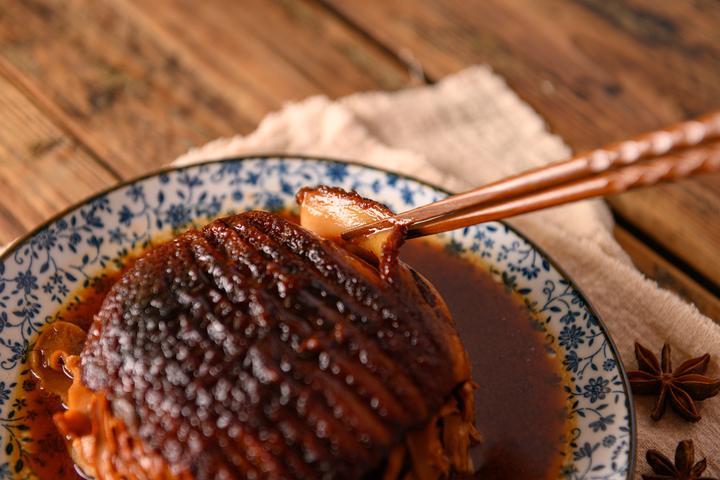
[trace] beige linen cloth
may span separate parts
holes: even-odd
[[[245,154],[279,153],[312,154],[355,160],[409,174],[456,191],[479,185],[528,168],[567,157],[571,151],[560,138],[548,132],[541,118],[510,89],[502,79],[485,67],[472,67],[431,86],[418,87],[392,93],[376,92],[355,94],[335,101],[319,96],[288,105],[266,117],[253,134],[214,141],[179,158],[177,164]],[[634,268],[629,257],[612,238],[612,216],[602,201],[594,200],[527,215],[510,221],[548,252],[578,284],[605,322],[619,348],[627,369],[637,368],[632,345],[637,339],[658,354],[664,341],[672,343],[675,366],[688,357],[710,352],[714,357],[708,373],[719,377],[720,327],[674,294],[660,288]],[[647,448],[657,448],[672,458],[677,441],[688,438],[695,440],[696,457],[708,456],[709,473],[718,474],[720,468],[720,397],[704,401],[699,408],[703,417],[699,424],[687,423],[669,410],[658,423],[649,418],[653,397],[636,397],[638,433],[638,473],[649,473],[644,457]]]

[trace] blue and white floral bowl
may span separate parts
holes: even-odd
[[[386,204],[397,212],[447,196],[445,191],[411,178],[365,166],[315,158],[270,157],[233,159],[168,170],[138,179],[96,196],[71,209],[10,246],[0,257],[0,478],[33,478],[27,462],[10,461],[18,458],[16,450],[26,448],[24,421],[26,405],[11,398],[36,333],[47,323],[72,292],[84,286],[93,276],[117,259],[147,244],[154,237],[183,229],[193,222],[202,223],[218,216],[248,209],[278,210],[295,205],[294,194],[302,186],[328,184],[354,190]],[[561,479],[624,479],[632,477],[635,452],[635,426],[627,379],[614,346],[603,324],[573,283],[532,243],[503,223],[492,222],[442,235],[441,240],[463,255],[480,257],[496,278],[518,294],[541,321],[551,344],[561,357],[567,373],[564,388],[567,395],[569,415],[573,416],[572,451],[561,473]]]

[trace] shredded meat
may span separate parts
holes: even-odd
[[[173,472],[164,458],[148,448],[130,431],[122,413],[114,412],[109,401],[104,392],[95,392],[86,388],[80,380],[78,355],[66,358],[66,367],[75,377],[68,391],[68,402],[69,408],[66,412],[55,415],[54,420],[60,432],[70,439],[70,451],[76,464],[87,474],[100,479],[113,479],[136,480],[150,479],[157,480],[193,480],[188,472],[180,470]]]

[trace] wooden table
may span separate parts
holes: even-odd
[[[447,0],[275,0],[158,0],[0,0],[0,207],[0,242],[7,242],[62,209],[104,187],[163,165],[184,151],[219,136],[250,132],[264,115],[289,101],[320,93],[335,97],[366,89],[396,90],[419,82],[431,82],[474,63],[489,63],[576,150],[586,149],[720,107],[720,4],[715,0],[682,1],[668,0]],[[679,293],[715,320],[720,320],[720,175],[707,177],[609,198],[617,223],[616,236],[642,271],[662,285]]]

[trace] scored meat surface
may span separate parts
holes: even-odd
[[[409,433],[433,424],[454,394],[454,413],[465,409],[459,390],[468,395],[469,365],[444,303],[423,279],[395,259],[385,259],[385,275],[372,262],[277,215],[264,212],[249,212],[216,220],[200,230],[191,230],[147,252],[126,272],[108,294],[91,327],[76,368],[76,379],[70,391],[69,411],[56,420],[62,431],[76,440],[74,456],[97,478],[237,479],[248,478],[360,478],[382,474],[392,462],[399,473],[403,460],[389,458]]]

